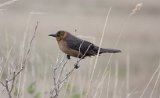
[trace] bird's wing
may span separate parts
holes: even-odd
[[[94,48],[94,45],[91,43],[87,41],[83,40],[80,39],[72,35],[68,35],[66,38],[66,41],[69,48],[79,51],[83,54],[86,52],[90,51],[91,50]],[[87,51],[87,50],[88,50],[89,51]]]

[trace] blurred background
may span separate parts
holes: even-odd
[[[0,65],[0,80],[4,80],[7,76],[10,65],[18,64],[33,34],[37,20],[39,23],[37,32],[28,61],[27,66],[22,75],[21,78],[17,79],[16,86],[13,91],[13,95],[16,97],[18,91],[20,94],[20,98],[48,98],[50,90],[53,83],[51,65],[55,64],[59,49],[56,40],[47,35],[51,33],[55,33],[59,30],[66,30],[77,36],[80,36],[84,39],[93,42],[97,45],[99,45],[108,11],[111,8],[104,36],[103,37],[102,47],[107,48],[114,48],[121,49],[123,53],[115,54],[106,54],[102,55],[98,58],[98,62],[96,66],[92,83],[90,83],[91,72],[93,71],[96,57],[88,58],[80,62],[80,68],[73,73],[60,95],[63,98],[82,98],[86,97],[88,85],[91,85],[91,90],[89,93],[89,98],[139,98],[160,98],[160,81],[159,77],[160,73],[159,67],[160,55],[160,2],[156,0],[84,0],[15,0],[0,0],[0,58],[3,58],[3,62]],[[8,98],[7,94],[2,85],[0,85],[0,98]],[[138,3],[143,3],[140,10],[130,16],[131,13]],[[72,58],[67,64],[66,71],[71,68],[72,68],[76,59]],[[103,71],[107,73],[104,76]],[[102,76],[106,77],[101,80]]]

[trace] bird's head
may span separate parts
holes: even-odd
[[[50,34],[49,36],[55,37],[57,41],[59,41],[63,39],[65,39],[65,38],[69,33],[65,31],[59,31],[55,34]]]

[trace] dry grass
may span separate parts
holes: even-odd
[[[159,43],[159,24],[157,16],[153,14],[146,14],[146,8],[144,7],[147,2],[147,0],[142,7],[142,11],[139,11],[139,6],[132,11],[127,12],[131,7],[128,8],[124,7],[126,12],[124,12],[123,7],[117,10],[115,6],[116,4],[110,10],[107,19],[105,15],[106,11],[106,7],[97,7],[90,9],[92,6],[83,6],[85,10],[81,7],[77,7],[73,6],[76,2],[71,6],[69,7],[64,6],[65,9],[56,5],[52,9],[48,8],[42,11],[26,11],[24,6],[24,12],[18,12],[15,6],[20,6],[16,4],[18,0],[13,0],[6,3],[0,4],[0,7],[8,9],[6,10],[1,10],[0,17],[0,79],[4,84],[7,78],[14,76],[14,72],[21,69],[25,58],[26,51],[32,36],[37,19],[40,22],[38,32],[31,48],[30,54],[27,58],[25,70],[22,71],[15,80],[14,87],[12,93],[13,98],[45,98],[50,96],[50,89],[53,88],[53,74],[52,65],[56,64],[57,54],[60,58],[64,56],[59,50],[56,41],[47,36],[51,32],[55,32],[60,29],[63,29],[72,32],[76,35],[82,35],[86,37],[84,39],[92,41],[101,47],[112,47],[122,49],[123,53],[119,54],[103,55],[91,58],[87,58],[80,62],[80,68],[72,73],[69,79],[65,80],[65,85],[59,94],[59,98],[122,98],[138,98],[160,98],[159,90],[160,91],[159,79],[160,73],[158,60],[159,61],[160,50]],[[73,58],[67,62],[66,66],[62,71],[64,72],[58,76],[65,76],[74,66],[78,59]],[[9,97],[3,85],[0,85],[0,97],[7,98]],[[134,9],[135,2],[133,5],[129,3]],[[12,5],[14,10],[11,11]],[[11,83],[8,87],[12,87]],[[74,32],[75,28],[78,31]],[[52,13],[48,10],[54,11]],[[67,5],[66,3],[61,5]],[[7,7],[5,7],[7,3]]]

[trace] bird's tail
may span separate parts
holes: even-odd
[[[102,53],[117,53],[121,52],[121,50],[115,49],[106,49],[100,48],[100,53],[99,51],[100,55]]]
[[[121,52],[121,50],[115,49],[114,49],[106,48],[108,49],[100,48],[99,54],[104,53],[117,53]],[[96,47],[97,52],[98,54],[98,51],[99,47]]]

